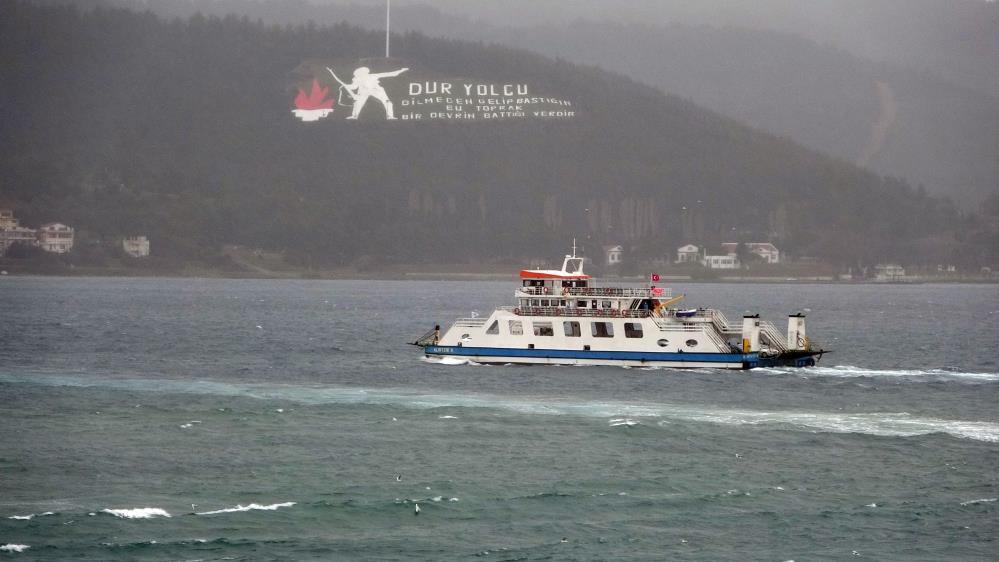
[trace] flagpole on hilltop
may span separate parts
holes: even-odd
[[[391,0],[386,0],[386,27],[385,50],[385,57],[388,58],[390,57],[390,12]]]

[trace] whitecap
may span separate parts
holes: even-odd
[[[145,507],[147,508],[119,509],[115,509],[107,508],[100,511],[104,513],[108,513],[120,518],[135,519],[141,519],[157,517],[172,517],[169,513],[162,509]]]
[[[7,517],[8,519],[19,520],[30,520],[37,516],[40,517],[54,515],[56,513],[49,511],[44,513],[36,514],[31,514],[22,516],[16,515]]]
[[[453,497],[448,499],[449,502],[456,502],[460,501],[459,498],[455,497]]]
[[[0,551],[7,552],[17,552],[19,553],[25,550],[30,548],[30,546],[21,544],[14,544],[13,543],[0,546]]]
[[[284,507],[290,507],[296,505],[296,502],[285,502],[276,504],[264,505],[253,503],[245,506],[241,505],[231,508],[226,508],[212,511],[202,512],[197,512],[196,515],[211,515],[227,513],[244,512],[254,510],[263,510],[272,511]]]
[[[622,426],[634,426],[640,423],[629,418],[616,418],[609,420],[609,424],[611,427]]]
[[[984,498],[982,499],[978,499],[966,501],[960,503],[961,506],[965,506],[978,504],[996,502],[998,498]]]
[[[439,416],[438,419],[459,419],[455,416],[451,415],[442,415],[444,416]]]

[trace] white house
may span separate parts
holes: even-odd
[[[706,267],[712,269],[738,269],[740,266],[738,259],[733,255],[706,255],[701,259],[701,264]]]
[[[697,263],[700,250],[697,245],[688,244],[677,249],[677,258],[676,263]]]
[[[780,263],[780,252],[773,244],[768,242],[762,243],[758,242],[754,243],[743,243],[747,251],[760,257],[765,263],[772,264]],[[721,244],[723,251],[729,255],[735,256],[737,252],[738,243],[731,242]]]
[[[874,279],[877,281],[884,281],[888,282],[905,280],[906,276],[906,273],[903,267],[897,264],[879,264],[874,267],[875,273]]]
[[[751,252],[761,257],[764,262],[770,264],[775,264],[780,263],[780,252],[772,243],[766,242],[764,243],[748,243],[747,246]]]
[[[607,265],[615,265],[621,262],[623,251],[623,247],[619,245],[613,245],[611,246],[605,246],[604,249]]]
[[[150,243],[146,236],[131,236],[123,239],[122,242],[123,251],[128,255],[132,257],[139,258],[150,256]]]
[[[72,249],[74,241],[74,230],[69,226],[59,223],[48,223],[38,228],[38,244],[44,251],[55,253],[67,253]]]

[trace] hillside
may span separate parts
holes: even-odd
[[[393,42],[394,60],[365,59],[383,50],[383,35],[346,26],[269,26],[234,17],[163,21],[153,15],[103,9],[81,14],[72,9],[9,3],[0,6],[0,62],[5,79],[0,87],[0,104],[8,110],[0,145],[1,199],[11,200],[25,224],[59,219],[98,239],[139,232],[148,234],[160,252],[188,259],[206,259],[228,243],[282,252],[303,264],[418,261],[437,262],[556,256],[575,235],[591,247],[610,242],[628,244],[638,255],[661,256],[686,240],[773,239],[791,254],[817,256],[841,264],[896,259],[906,262],[982,262],[993,249],[968,235],[979,223],[898,180],[880,177],[755,130],[618,75],[504,48],[404,35]],[[527,83],[573,98],[577,116],[564,120],[504,120],[470,123],[383,121],[301,123],[289,112],[304,69],[347,58],[396,67],[413,67],[428,75]]]

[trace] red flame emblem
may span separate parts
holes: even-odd
[[[308,95],[300,87],[298,94],[295,99],[295,105],[297,109],[306,110],[332,109],[334,104],[334,99],[325,99],[329,91],[329,87],[321,87],[316,79],[313,79],[310,93]]]

